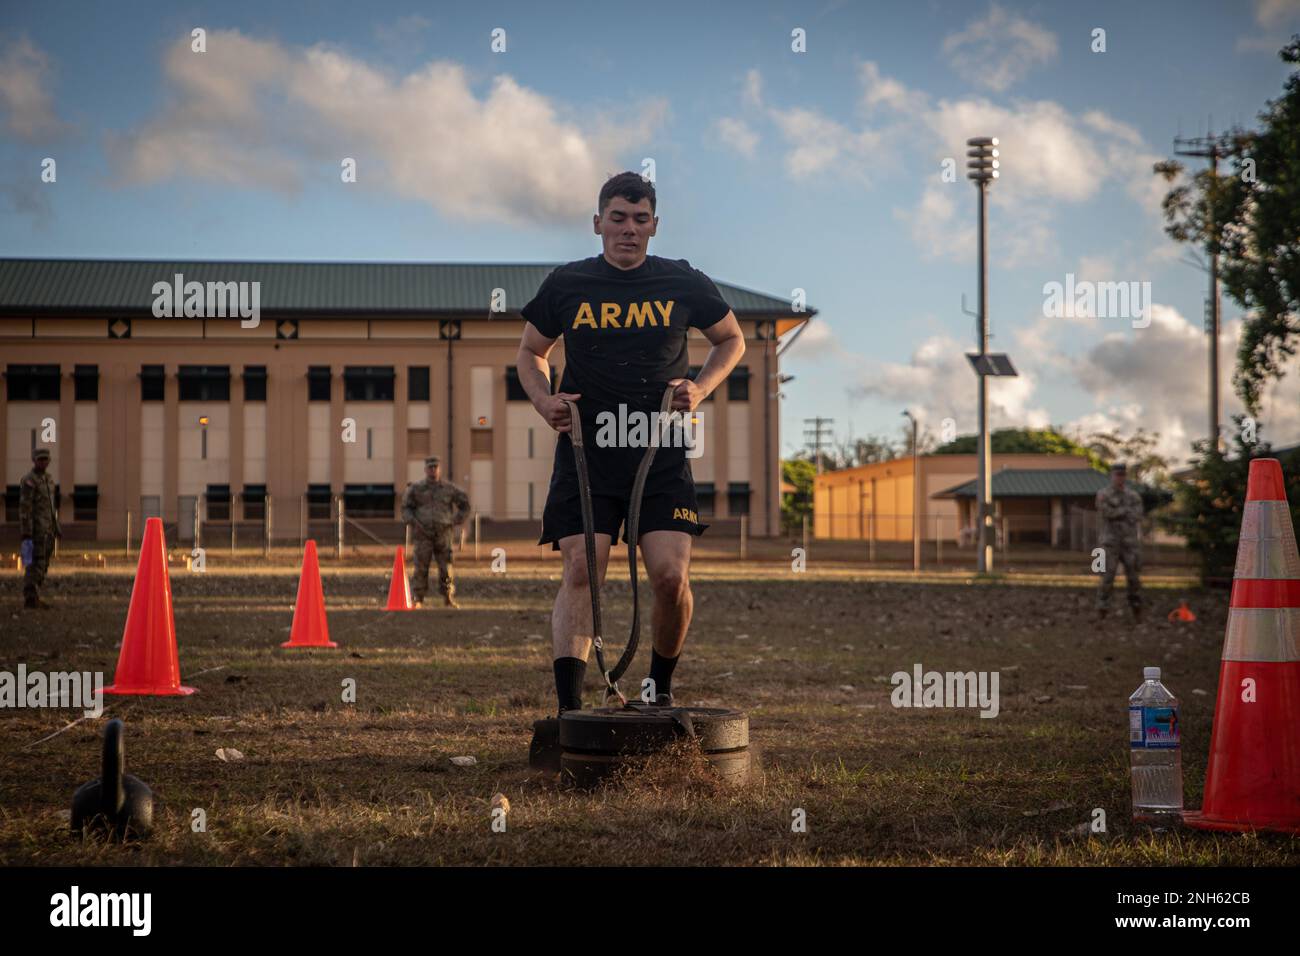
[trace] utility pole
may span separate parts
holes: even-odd
[[[979,356],[988,355],[987,224],[987,195],[989,182],[998,177],[998,140],[992,136],[967,139],[968,176],[976,185],[978,193],[978,332]],[[991,573],[993,564],[993,542],[991,487],[992,476],[988,412],[987,376],[977,366],[978,384],[977,563],[978,573]]]
[[[1211,220],[1207,225],[1209,232],[1207,243],[1209,258],[1209,300],[1206,306],[1205,324],[1209,342],[1209,432],[1216,450],[1222,451],[1219,409],[1219,352],[1220,302],[1218,278],[1218,237],[1216,224]],[[1216,136],[1212,133],[1203,137],[1175,137],[1175,155],[1209,159],[1211,179],[1209,209],[1213,208],[1212,201],[1217,191],[1218,159],[1228,154],[1231,141],[1227,136]]]
[[[910,420],[911,428],[911,436],[913,476],[913,520],[912,524],[913,540],[913,572],[918,574],[920,570],[921,534],[921,517],[922,495],[919,459],[918,424],[917,420],[910,410],[905,410],[901,413]]]
[[[816,474],[821,474],[823,470],[822,463],[822,446],[827,443],[823,440],[823,434],[829,435],[830,430],[829,426],[833,424],[834,420],[829,418],[817,417],[803,420],[805,425],[813,425],[812,429],[805,428],[805,437],[814,454]]]

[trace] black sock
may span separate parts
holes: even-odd
[[[587,665],[585,661],[572,657],[561,657],[553,661],[553,666],[559,710],[561,713],[567,710],[580,710],[582,706],[582,690]]]
[[[653,681],[656,695],[661,694],[670,694],[672,674],[680,657],[667,658],[662,656],[652,648],[652,653],[649,677]]]

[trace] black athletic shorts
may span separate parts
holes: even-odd
[[[638,535],[651,531],[673,530],[699,536],[708,526],[700,523],[694,483],[685,447],[659,447],[645,485],[638,525]],[[583,429],[585,450],[591,488],[594,532],[608,534],[616,542],[621,532],[626,542],[626,521],[636,474],[645,452],[644,448],[598,447],[596,440],[596,426],[584,416]],[[542,534],[538,544],[551,543],[553,550],[559,550],[558,540],[583,532],[579,485],[571,438],[567,433],[560,435],[557,442],[552,476],[542,519]]]

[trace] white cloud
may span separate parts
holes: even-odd
[[[1300,0],[1255,0],[1255,23],[1269,32],[1239,36],[1234,45],[1237,53],[1264,53],[1275,54],[1287,43],[1286,28],[1300,22]]]
[[[907,222],[913,239],[927,256],[966,262],[975,255],[973,228],[955,229],[954,222],[969,222],[969,214],[954,211],[953,201],[946,198],[965,182],[965,141],[973,136],[996,135],[1003,175],[990,190],[991,215],[1003,217],[998,235],[1000,261],[1009,266],[1050,260],[1058,252],[1056,215],[1060,204],[1081,204],[1094,200],[1108,184],[1118,184],[1148,213],[1152,224],[1161,220],[1160,203],[1167,186],[1152,173],[1152,164],[1161,158],[1147,149],[1135,127],[1093,109],[1077,117],[1054,101],[1019,101],[1007,107],[982,98],[931,101],[929,97],[883,77],[875,64],[866,63],[860,73],[871,107],[898,108],[897,123],[886,140],[904,143],[933,157],[935,174],[927,180],[915,207],[896,210],[895,215]],[[941,159],[956,159],[960,182],[944,184],[938,177]]]
[[[807,323],[799,336],[783,355],[783,359],[792,359],[814,361],[837,358],[845,355],[843,347],[827,321],[814,318]]]
[[[878,131],[867,129],[856,132],[816,111],[802,108],[772,109],[770,115],[791,147],[785,158],[786,169],[793,178],[802,179],[833,169],[846,177],[864,179],[871,164],[869,154],[881,145],[882,137]]]
[[[878,106],[884,106],[895,112],[909,112],[923,110],[928,106],[926,94],[919,91],[910,90],[902,83],[881,73],[878,65],[873,61],[865,61],[859,67],[859,80],[862,86],[861,104],[869,114]]]
[[[968,207],[960,217],[956,206],[958,195],[949,184],[931,182],[926,185],[916,206],[910,210],[894,209],[894,219],[906,225],[912,240],[928,258],[964,259],[973,255],[976,241],[976,230],[974,218]],[[960,194],[969,201],[973,198],[968,189]]]
[[[858,380],[849,389],[853,397],[869,396],[913,408],[919,420],[934,426],[945,418],[954,418],[958,432],[969,432],[977,427],[977,378],[965,355],[970,348],[947,335],[935,335],[923,341],[906,363],[866,359],[861,360]],[[1045,427],[1051,423],[1047,409],[1029,404],[1036,386],[1035,376],[1022,371],[1019,377],[992,380],[989,391],[989,414],[992,427]]]
[[[1158,436],[1157,451],[1181,465],[1191,453],[1191,443],[1208,434],[1208,340],[1199,322],[1190,322],[1170,306],[1157,305],[1152,308],[1152,322],[1148,328],[1109,332],[1072,363],[1076,380],[1095,403],[1097,410],[1072,421],[1071,426],[1090,427],[1100,420],[1125,433],[1140,427]],[[1264,438],[1277,445],[1290,444],[1300,438],[1300,405],[1296,393],[1300,359],[1292,359],[1283,380],[1266,388],[1259,421]],[[1220,328],[1220,423],[1225,430],[1232,427],[1232,415],[1245,411],[1231,387],[1233,362],[1243,323],[1235,318]]]
[[[763,113],[775,126],[785,146],[784,166],[793,180],[834,175],[867,183],[884,169],[919,156],[927,171],[915,206],[895,208],[894,213],[924,256],[968,263],[975,254],[973,217],[958,202],[971,196],[960,187],[965,181],[965,140],[975,135],[997,135],[1004,174],[991,191],[991,215],[999,218],[995,240],[1000,263],[1010,267],[1049,260],[1058,253],[1058,206],[1091,202],[1109,185],[1119,185],[1147,214],[1153,230],[1162,222],[1161,202],[1168,187],[1151,169],[1161,157],[1147,148],[1137,128],[1094,108],[1076,116],[1054,101],[1021,101],[1002,106],[982,97],[939,101],[882,73],[878,64],[867,60],[859,66],[860,108],[865,120],[855,127],[810,108],[762,106]],[[745,103],[762,105],[762,75],[751,69],[746,76]],[[943,183],[939,174],[942,161],[949,158],[957,163],[958,183]],[[742,133],[740,149],[748,155],[749,138]],[[1145,242],[1144,249],[1164,248],[1160,243]],[[748,120],[744,129],[759,135]]]
[[[999,5],[993,4],[985,18],[972,22],[963,30],[945,37],[942,47],[954,70],[970,83],[998,92],[1004,92],[1027,75],[1037,65],[1049,62],[1058,53],[1056,35],[1016,14],[1009,14]]]
[[[1020,358],[1017,377],[997,379],[990,382],[990,420],[993,427],[1043,428],[1057,421],[1067,434],[1089,435],[1100,430],[1131,434],[1140,428],[1157,437],[1156,451],[1181,468],[1192,451],[1192,442],[1205,436],[1208,428],[1207,341],[1202,329],[1168,306],[1156,304],[1149,327],[1134,330],[1126,321],[1085,319],[1073,321],[1042,317],[1012,332]],[[947,416],[954,419],[960,434],[976,430],[975,377],[964,354],[969,348],[944,333],[923,340],[907,362],[891,362],[841,352],[836,358],[857,374],[849,392],[852,398],[873,397],[893,405],[910,406],[932,429]],[[1266,388],[1258,421],[1262,437],[1278,447],[1300,441],[1300,358],[1289,360],[1284,378]],[[1230,384],[1235,346],[1241,332],[1240,319],[1225,322],[1220,336],[1220,422],[1226,432],[1243,409]],[[1050,414],[1036,395],[1041,380],[1079,387],[1093,408],[1070,419]],[[1079,354],[1067,355],[1063,348],[1085,323],[1096,328],[1087,335],[1094,344]],[[1080,263],[1080,275],[1110,271],[1109,262],[1100,258]]]
[[[4,120],[4,127],[10,135],[23,142],[35,142],[64,134],[70,127],[57,117],[51,92],[55,75],[48,55],[24,36],[8,42],[0,51],[0,113]]]
[[[626,124],[598,117],[582,125],[562,117],[559,105],[504,74],[494,77],[486,94],[477,96],[463,67],[442,60],[400,77],[326,45],[298,48],[244,36],[237,31],[211,31],[206,54],[191,53],[187,39],[173,46],[165,56],[164,73],[171,96],[161,112],[138,128],[110,138],[109,151],[120,180],[133,183],[183,176],[291,192],[325,168],[336,178],[344,156],[358,162],[358,188],[381,188],[401,197],[422,201],[457,219],[522,223],[578,217],[592,208],[595,190],[608,174],[622,168],[616,159],[630,147],[649,140],[664,118],[667,106],[657,101],[640,104]]]
[[[731,117],[723,117],[716,122],[716,129],[719,140],[747,158],[754,158],[759,140],[759,136],[744,120]]]
[[[1261,26],[1270,27],[1278,26],[1290,19],[1300,17],[1300,0],[1256,0],[1255,9],[1256,20]]]

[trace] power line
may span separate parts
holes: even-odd
[[[823,434],[829,435],[830,431],[829,426],[834,423],[834,419],[819,417],[804,420],[805,425],[813,425],[812,429],[805,428],[804,434],[808,445],[814,456],[816,473],[821,474],[823,470],[822,465],[822,451],[823,445],[829,445],[829,441],[823,441]]]

